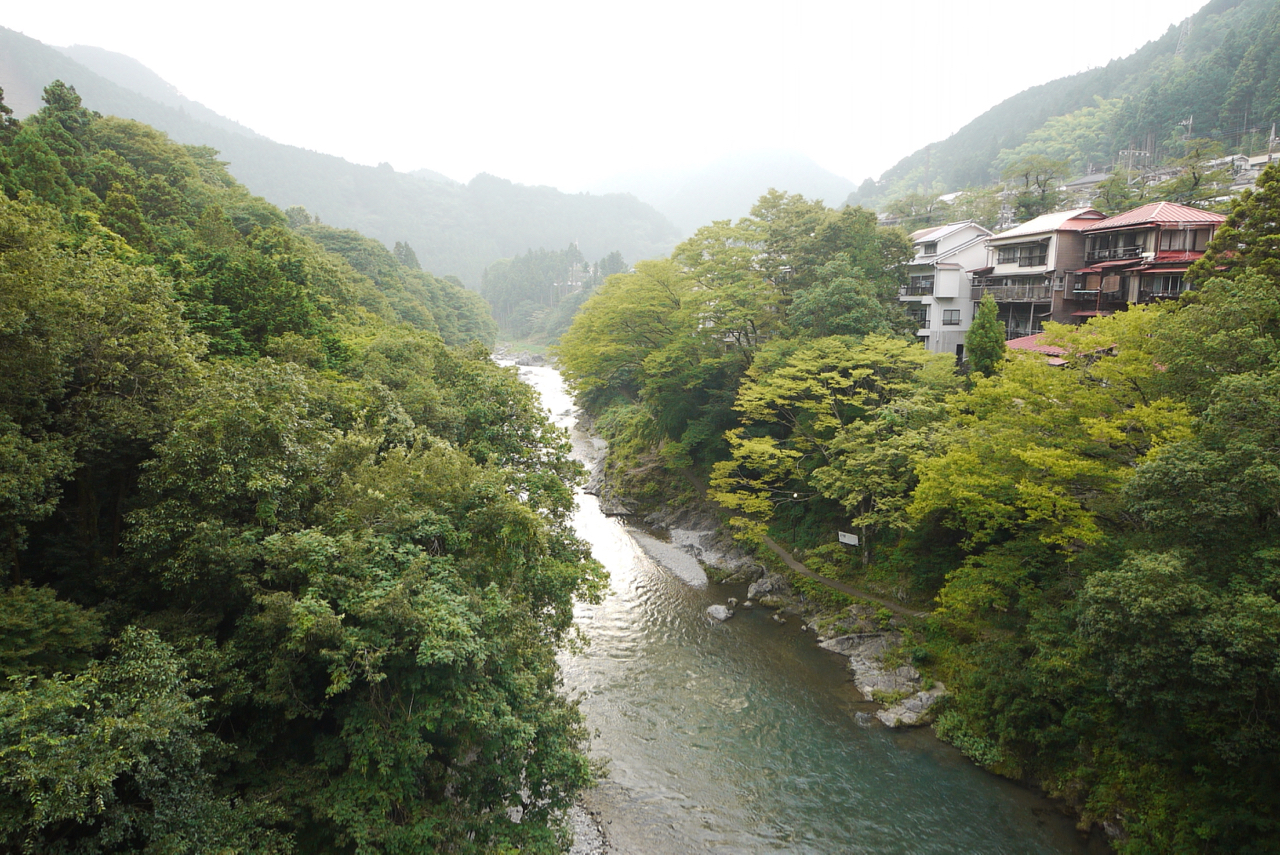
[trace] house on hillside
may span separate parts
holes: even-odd
[[[1069,200],[1079,207],[1092,205],[1100,191],[1100,186],[1112,177],[1112,173],[1100,172],[1092,172],[1071,181],[1059,188]]]
[[[1043,215],[986,240],[986,266],[971,271],[973,277],[970,298],[975,304],[989,293],[996,301],[1000,319],[1004,322],[1008,340],[1042,331],[1044,321],[1054,319],[1054,294],[1064,289],[1070,272],[1085,265],[1084,229],[1106,219],[1104,214],[1092,208],[1076,209]]]
[[[1215,231],[1227,219],[1223,215],[1171,202],[1157,202],[1087,225],[1083,230],[1086,263],[1069,275],[1054,314],[1054,320],[1069,322],[1100,314],[1108,314],[1126,306],[1179,296],[1187,288],[1184,277],[1188,267],[1202,256]]]
[[[916,320],[917,335],[929,350],[938,353],[954,353],[958,359],[963,358],[964,337],[973,318],[973,305],[970,299],[970,279],[968,271],[986,257],[984,242],[992,233],[971,220],[918,230],[910,235],[916,254],[908,268],[909,283],[900,288],[899,298],[908,314]]]

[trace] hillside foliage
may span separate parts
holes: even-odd
[[[570,632],[573,600],[597,595],[601,573],[568,525],[579,468],[568,456],[567,439],[546,422],[529,387],[487,358],[495,327],[478,298],[366,238],[281,211],[234,182],[211,149],[179,145],[151,127],[86,111],[73,87],[53,82],[41,110],[20,123],[0,107],[0,531],[0,850],[10,852],[323,853],[561,851],[564,810],[591,776],[579,711],[559,693],[555,654]]]
[[[876,180],[869,179],[849,197],[849,203],[883,207],[916,194],[931,197],[964,189],[976,190],[997,184],[1011,163],[1032,155],[1066,163],[1071,176],[1167,164],[1188,156],[1187,140],[1198,140],[1223,152],[1266,153],[1273,125],[1280,120],[1280,8],[1271,0],[1212,0],[1187,20],[1129,55],[1100,67],[1029,88],[990,109],[948,137],[906,157]],[[1120,200],[1108,210],[1119,210],[1156,198]]]
[[[981,764],[1064,797],[1084,818],[1123,831],[1112,843],[1119,852],[1280,852],[1280,386],[1280,272],[1275,264],[1280,165],[1272,165],[1241,199],[1195,273],[1196,288],[1174,303],[1135,307],[1073,327],[1051,326],[1046,340],[1064,349],[1063,365],[992,342],[974,342],[980,362],[961,374],[950,357],[928,353],[897,321],[896,278],[901,275],[905,239],[858,208],[834,212],[795,196],[772,193],[742,222],[708,225],[670,257],[611,278],[584,306],[560,347],[565,372],[609,436],[614,480],[643,500],[669,502],[689,467],[701,473],[745,542],[785,541],[830,575],[930,609],[913,633],[912,661],[951,690],[936,729]],[[838,531],[860,531],[860,550],[848,553],[834,543]],[[981,333],[993,306],[987,304],[973,327]]]

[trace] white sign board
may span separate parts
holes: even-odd
[[[843,532],[838,532],[838,541],[842,544],[857,546],[859,545],[859,539],[857,535]]]

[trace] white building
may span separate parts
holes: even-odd
[[[919,230],[910,235],[916,254],[908,269],[909,283],[900,289],[899,298],[909,314],[918,321],[917,335],[930,351],[940,353],[952,353],[962,359],[965,335],[970,326],[973,315],[968,271],[981,266],[986,258],[985,241],[992,233],[971,220]]]

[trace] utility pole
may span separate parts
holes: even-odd
[[[1144,150],[1129,149],[1118,152],[1121,157],[1128,155],[1128,163],[1127,168],[1128,178],[1127,183],[1132,185],[1133,179],[1132,174],[1133,160],[1134,156],[1144,157],[1149,156],[1149,152]]]

